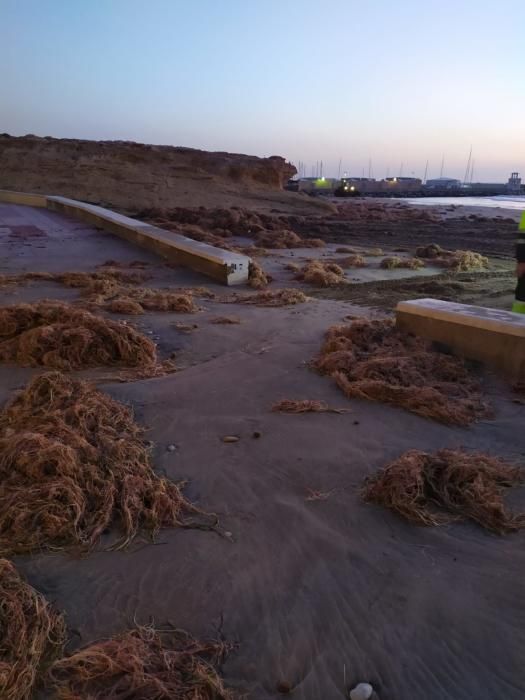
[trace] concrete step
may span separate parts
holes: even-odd
[[[0,202],[41,207],[87,222],[157,254],[169,261],[194,270],[230,286],[248,282],[250,258],[241,254],[223,250],[202,242],[195,241],[180,234],[173,233],[117,213],[102,207],[59,196],[23,193],[0,190]]]
[[[525,316],[508,311],[430,299],[418,299],[399,303],[396,308],[396,326],[402,330],[443,344],[456,354],[463,357],[479,361],[513,379],[521,381],[525,381]]]

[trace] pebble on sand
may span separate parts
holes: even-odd
[[[368,700],[372,697],[373,691],[373,687],[368,683],[359,683],[351,690],[349,694],[350,700]]]

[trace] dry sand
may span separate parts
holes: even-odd
[[[156,341],[162,359],[174,352],[180,373],[131,383],[104,383],[98,387],[133,407],[137,421],[147,427],[156,472],[175,480],[188,479],[187,498],[218,514],[227,537],[208,532],[164,530],[155,545],[137,541],[127,552],[97,552],[81,560],[57,553],[16,558],[16,564],[32,584],[66,614],[71,649],[139,623],[171,621],[198,637],[222,635],[239,644],[222,669],[227,684],[258,700],[276,699],[278,683],[289,683],[300,700],[336,700],[359,681],[371,681],[381,700],[521,700],[525,694],[522,574],[525,566],[524,533],[497,538],[468,523],[428,529],[408,524],[389,511],[361,502],[358,493],[363,480],[410,448],[433,452],[441,447],[475,449],[513,460],[524,456],[522,429],[525,412],[504,382],[488,373],[481,375],[483,390],[495,408],[495,417],[466,429],[443,426],[393,407],[365,401],[347,401],[331,381],[312,372],[307,365],[319,350],[325,329],[349,315],[371,317],[375,312],[344,300],[312,299],[308,303],[286,308],[261,308],[202,300],[202,312],[190,315],[151,313],[128,319]],[[139,258],[150,263],[151,286],[202,285],[202,278],[188,271],[167,268],[159,260],[111,236],[47,212],[0,205],[1,272],[92,270],[107,259],[130,261]],[[79,292],[50,282],[33,282],[24,286],[0,288],[3,305],[48,298],[74,301]],[[329,406],[352,408],[352,413],[285,415],[270,411],[273,404],[283,398],[324,400]],[[0,366],[0,399],[3,403],[38,370]],[[10,226],[35,225],[44,235],[30,240],[10,235]],[[525,508],[525,492],[519,489],[512,495],[514,508]],[[212,318],[234,315],[241,324],[214,324]],[[293,274],[284,270],[270,288],[277,288]],[[179,323],[198,325],[190,334],[176,328]],[[325,499],[309,500],[312,491],[330,494]],[[222,296],[228,291],[209,282],[207,286]],[[225,435],[239,436],[238,443],[223,443]]]

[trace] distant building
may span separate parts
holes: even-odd
[[[518,172],[513,172],[510,177],[507,183],[506,188],[507,193],[513,195],[518,195],[522,193],[523,189],[521,178]]]
[[[421,179],[413,177],[391,177],[381,180],[375,180],[374,178],[358,177],[346,177],[341,180],[341,185],[350,189],[353,188],[363,194],[369,194],[381,196],[391,196],[414,193],[418,193],[421,189],[422,183]]]
[[[461,189],[462,185],[461,181],[457,179],[445,177],[439,177],[439,178],[427,180],[425,184],[425,188],[435,190],[457,190]]]
[[[362,196],[393,197],[416,196],[446,196],[450,195],[459,196],[492,196],[506,194],[525,194],[525,186],[517,172],[513,172],[506,183],[486,183],[478,182],[464,183],[459,179],[447,177],[441,177],[427,180],[424,185],[421,179],[414,177],[392,176],[381,180],[365,177],[352,176],[343,178],[311,177],[293,178],[287,182],[286,188],[293,191],[306,193],[311,195]]]
[[[346,176],[342,178],[342,181],[355,182],[376,182],[375,178],[361,177],[346,177]]]
[[[403,184],[414,184],[421,185],[422,182],[420,178],[412,177],[396,176],[398,177],[385,177],[385,181],[392,184],[396,183]]]
[[[381,189],[383,193],[389,193],[393,195],[398,194],[409,194],[411,193],[415,194],[421,192],[422,182],[421,178],[411,177],[396,176],[394,177],[388,177],[383,180]]]
[[[488,183],[474,182],[469,184],[465,187],[467,187],[470,194],[477,195],[492,195],[507,194],[507,185],[503,183]]]
[[[334,178],[318,177],[302,177],[297,182],[297,191],[309,193],[313,194],[320,193],[328,194],[332,193],[339,184],[339,180]]]

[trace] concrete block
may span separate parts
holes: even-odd
[[[47,204],[47,195],[18,192],[5,190],[0,190],[0,202],[21,205],[46,208]]]
[[[525,381],[525,316],[513,312],[429,299],[420,299],[398,303],[396,309],[396,325],[402,330],[446,345],[457,355],[481,362],[514,380]]]
[[[58,196],[48,196],[47,205],[49,209],[77,218],[97,227],[101,228],[159,255],[168,260],[206,275],[228,285],[233,285],[248,282],[250,258],[241,254],[229,252],[144,223],[101,207]]]
[[[228,285],[242,284],[248,282],[250,258],[241,254],[229,252],[144,223],[98,206],[63,197],[0,190],[0,202],[46,208],[73,217],[110,232],[159,255],[169,261],[194,270]]]

